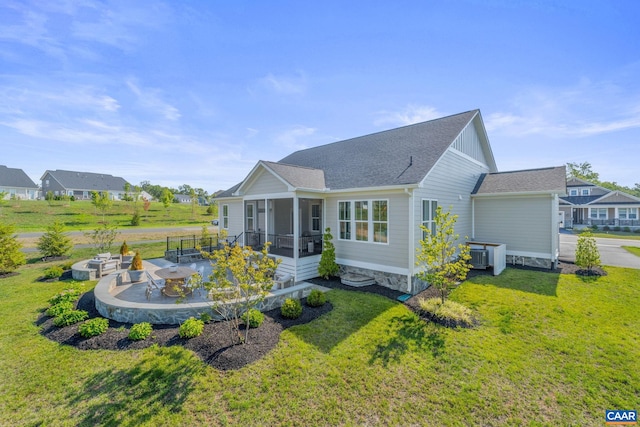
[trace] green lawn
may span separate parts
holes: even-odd
[[[62,222],[67,230],[89,230],[94,229],[101,225],[103,218],[101,211],[97,210],[90,201],[77,201],[71,202],[53,201],[51,205],[46,201],[3,201],[0,207],[0,221],[7,223],[14,224],[17,232],[44,231],[55,220]],[[155,227],[172,226],[186,224],[202,224],[209,223],[215,216],[206,213],[207,206],[197,206],[194,213],[190,204],[172,203],[167,211],[160,202],[152,202],[148,211],[144,211],[141,203],[137,204],[141,219],[140,227]],[[121,228],[131,228],[131,220],[135,208],[132,203],[120,201],[114,201],[113,206],[105,212],[104,221]],[[217,216],[217,209],[214,205],[215,213]]]
[[[450,297],[473,308],[482,320],[481,326],[470,330],[451,330],[421,321],[403,305],[376,295],[334,290],[327,295],[335,310],[311,323],[285,331],[278,346],[259,361],[238,371],[217,372],[182,348],[151,348],[140,351],[81,351],[49,341],[40,335],[35,321],[51,296],[65,288],[65,283],[40,283],[35,281],[46,265],[31,263],[20,270],[20,276],[0,280],[0,373],[0,425],[150,425],[509,425],[603,425],[605,409],[640,409],[640,271],[608,267],[609,276],[586,282],[574,276],[509,269],[498,277],[482,276],[466,281]]]
[[[593,237],[604,238],[610,238],[630,240],[640,240],[640,233],[629,232],[619,231],[604,231],[600,230],[596,231],[589,229],[591,232]],[[580,235],[581,230],[573,229],[573,234]]]
[[[630,246],[622,246],[624,249],[633,254],[637,256],[640,256],[640,247]]]

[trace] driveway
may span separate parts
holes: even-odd
[[[600,254],[601,263],[605,265],[632,268],[640,269],[640,257],[630,253],[620,246],[633,246],[640,247],[640,240],[631,240],[608,238],[595,238]],[[575,262],[575,253],[578,236],[568,232],[560,232],[560,260]]]

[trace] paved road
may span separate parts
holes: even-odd
[[[605,265],[640,269],[640,257],[632,254],[620,246],[633,246],[640,247],[640,240],[631,240],[608,238],[596,238],[596,242],[600,253],[601,263]],[[578,236],[573,234],[560,232],[560,259],[573,262],[575,261],[575,253]]]

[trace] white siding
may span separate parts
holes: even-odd
[[[383,266],[406,269],[408,264],[408,239],[407,224],[409,212],[408,205],[409,196],[403,192],[398,191],[393,193],[387,192],[334,195],[326,199],[326,211],[325,226],[331,227],[331,232],[334,238],[333,242],[336,248],[336,258],[344,260],[352,265],[373,264],[380,265],[380,271],[386,271]],[[339,240],[338,211],[338,201],[352,201],[355,200],[388,200],[388,244],[354,241]]]
[[[412,251],[412,268],[415,263],[414,258],[416,249],[420,246],[419,242],[422,238],[422,231],[420,227],[422,216],[422,199],[436,200],[445,212],[451,207],[452,214],[459,215],[455,226],[455,232],[460,235],[460,242],[464,242],[467,236],[471,238],[472,231],[471,208],[471,200],[470,195],[482,173],[488,172],[488,167],[480,165],[458,154],[454,150],[449,150],[442,157],[422,184],[420,188],[414,191],[414,214],[413,237],[414,247]]]
[[[229,207],[229,226],[227,231],[229,236],[237,236],[241,234],[244,230],[243,221],[243,204],[242,200],[238,200],[226,201],[220,200],[219,205],[220,216],[219,223],[219,227],[222,228],[223,221],[222,220],[222,205],[227,204]]]
[[[487,163],[480,140],[480,139],[474,126],[467,126],[457,138],[452,145],[452,148],[461,152],[478,161],[483,164]]]
[[[258,195],[271,194],[285,192],[288,190],[286,185],[279,179],[269,172],[263,169],[256,173],[253,178],[244,189],[244,195]]]
[[[552,240],[552,226],[557,225],[557,213],[552,215],[554,199],[549,195],[539,196],[518,197],[514,196],[506,198],[476,198],[475,203],[475,241],[482,241],[506,244],[508,253],[518,252],[547,254],[551,255],[554,251],[554,244]]]

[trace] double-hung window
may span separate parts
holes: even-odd
[[[438,206],[436,200],[422,199],[422,225],[431,231],[431,235],[434,235],[436,231],[435,222],[436,211]],[[423,240],[427,235],[427,233],[423,231]]]
[[[313,204],[311,207],[311,228],[313,232],[320,232],[321,230],[321,226],[320,205],[318,204]]]
[[[254,231],[254,204],[250,203],[246,205],[246,219],[247,231]]]
[[[224,229],[228,229],[229,225],[229,206],[228,204],[224,204],[223,206],[222,204],[222,225]]]
[[[593,219],[607,219],[607,209],[605,208],[591,208],[590,211],[590,218]]]
[[[576,189],[571,189],[570,192],[570,196],[577,196],[578,194],[578,190]]]
[[[339,238],[343,240],[351,240],[351,202],[347,201],[339,202]]]
[[[637,219],[637,208],[619,208],[618,211],[618,215],[619,219]]]
[[[584,196],[588,196],[589,194],[589,189],[582,189],[581,191],[581,195]]]
[[[338,206],[339,236],[340,240],[353,240],[365,242],[382,243],[388,243],[388,200],[355,200],[353,201],[339,201]],[[354,233],[350,232],[354,229]]]

